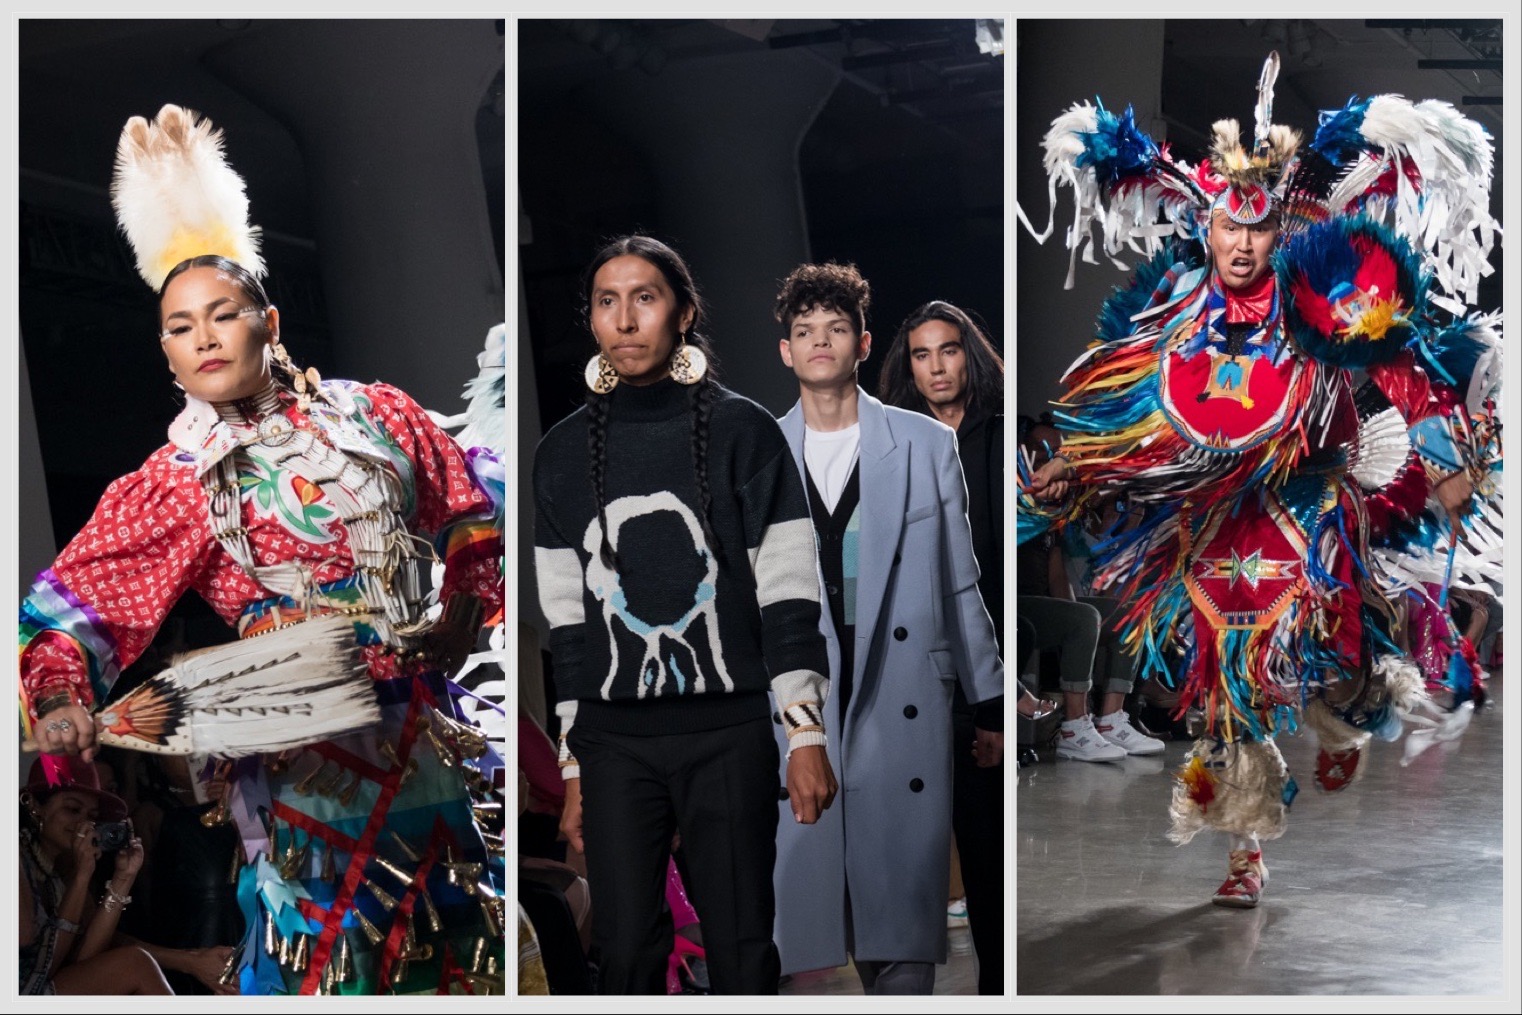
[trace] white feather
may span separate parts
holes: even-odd
[[[187,235],[206,239],[205,248],[183,256],[211,253],[225,255],[259,276],[265,269],[258,249],[257,230],[250,227],[243,179],[225,162],[221,132],[192,111],[166,104],[152,123],[135,116],[125,124],[118,146],[111,194],[119,223],[134,250],[140,275],[157,291],[172,264],[163,263],[167,253],[184,249]]]
[[[155,753],[201,753],[233,758],[301,746],[374,725],[381,717],[373,686],[359,657],[352,622],[342,617],[312,621],[219,648],[177,658],[170,667],[148,681],[182,700],[186,717],[161,745],[126,736],[102,736],[102,742]],[[139,691],[103,708],[100,722],[111,726]]]

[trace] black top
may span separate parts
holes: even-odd
[[[968,514],[974,554],[980,568],[979,589],[993,624],[1002,656],[1004,623],[1004,416],[997,414],[964,417],[957,431],[958,452],[968,493]],[[977,727],[993,731],[1003,729],[1003,697],[997,697],[974,707],[968,704],[959,682],[954,693],[953,711],[974,714]]]
[[[770,713],[767,688],[776,692],[779,707],[822,703],[827,682],[813,535],[801,480],[778,424],[762,407],[715,384],[707,441],[708,484],[712,501],[709,522],[717,546],[709,546],[700,522],[701,503],[691,449],[694,420],[689,390],[669,379],[645,387],[618,386],[609,396],[605,485],[607,520],[619,564],[615,572],[599,559],[600,533],[590,475],[589,414],[585,406],[550,430],[540,443],[535,456],[536,566],[541,603],[551,627],[550,646],[562,719],[623,733],[648,734],[719,728]]]
[[[860,504],[860,461],[853,468],[833,512],[827,508],[811,474],[805,473],[805,483],[818,543],[819,562],[830,612],[840,651],[840,666],[835,681],[835,691],[840,697],[839,715],[844,716],[850,700],[854,673],[854,609],[847,608],[848,588],[852,590],[849,598],[854,608],[854,584],[857,580],[856,565],[852,560],[852,573],[846,574],[845,551],[849,528]]]

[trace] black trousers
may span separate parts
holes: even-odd
[[[701,924],[710,982],[716,994],[776,994],[781,965],[773,939],[775,842],[778,817],[778,753],[769,717],[734,726],[695,733],[633,737],[574,725],[567,740],[581,767],[584,838],[593,911],[593,939],[600,952],[600,991],[606,994],[665,994],[665,969],[672,946],[672,922],[663,897],[673,833],[680,831],[689,876],[686,888]]]
[[[1002,995],[1004,990],[1004,765],[979,769],[971,752],[975,729],[970,713],[953,712],[953,826],[966,896],[969,927],[978,962],[978,991],[979,995]]]

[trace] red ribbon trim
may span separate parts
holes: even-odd
[[[342,927],[343,919],[352,905],[355,893],[364,877],[364,868],[375,850],[375,843],[382,829],[391,804],[400,789],[400,782],[417,735],[416,720],[423,704],[432,704],[432,695],[422,682],[414,682],[412,695],[398,745],[398,766],[378,780],[381,790],[363,832],[355,845],[341,885],[334,899],[311,956],[307,974],[300,989],[301,994],[315,994],[320,986],[321,972],[328,960]],[[380,981],[383,987],[386,982],[385,970],[390,964],[383,961]],[[354,759],[367,768],[379,772],[373,765]],[[319,750],[331,749],[331,745],[319,745]],[[393,920],[393,933],[398,921]]]

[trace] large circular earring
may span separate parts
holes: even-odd
[[[605,395],[613,391],[619,381],[618,375],[606,357],[600,351],[588,361],[584,371],[584,380],[587,387],[596,394]]]
[[[699,383],[707,373],[708,363],[706,356],[701,349],[687,343],[684,332],[678,347],[673,353],[670,364],[670,371],[673,379],[684,386]]]

